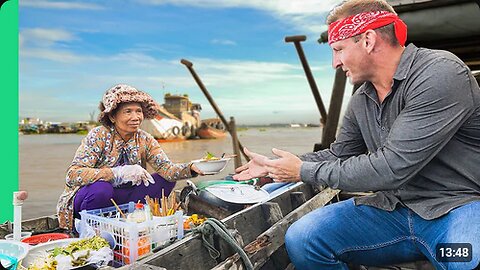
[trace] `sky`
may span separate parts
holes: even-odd
[[[331,51],[328,45],[316,42],[320,33],[326,30],[325,19],[328,11],[341,1],[336,0],[157,0],[54,1],[46,0],[20,0],[19,5],[19,116],[37,118],[47,121],[76,121],[89,120],[91,112],[98,116],[98,104],[104,92],[114,84],[125,83],[147,92],[159,103],[163,103],[164,93],[188,94],[192,101],[202,105],[201,118],[215,117],[215,113],[186,68],[179,60],[186,59],[192,62],[195,70],[226,117],[234,116],[238,124],[299,123],[318,123],[320,116],[293,43],[284,43],[285,36],[306,35],[307,39],[302,45],[324,102],[328,109],[333,83],[334,71],[331,65]],[[347,90],[345,100],[351,92]]]

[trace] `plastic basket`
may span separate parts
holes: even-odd
[[[179,239],[183,238],[183,211],[177,211],[174,215],[163,217],[155,217],[151,220],[139,223],[125,221],[125,219],[120,218],[120,214],[115,206],[106,208],[91,210],[84,210],[80,212],[81,220],[93,228],[96,233],[100,235],[105,234],[111,234],[115,242],[114,253],[114,266],[120,266],[133,263],[141,256],[148,254],[155,248],[165,244],[173,239]],[[118,206],[126,214],[134,211],[134,203],[132,202]]]

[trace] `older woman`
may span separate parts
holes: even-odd
[[[106,91],[100,104],[99,120],[103,125],[91,130],[78,149],[72,162],[67,172],[65,189],[59,199],[57,209],[60,227],[68,229],[73,229],[73,217],[79,217],[79,212],[83,210],[96,209],[111,206],[111,198],[120,204],[143,199],[147,195],[154,198],[162,195],[162,189],[167,196],[175,185],[175,180],[190,178],[202,172],[190,163],[184,163],[176,164],[171,162],[158,143],[152,136],[139,128],[144,118],[152,119],[157,113],[154,101],[149,95],[128,85],[119,84]],[[157,172],[151,175],[145,170],[147,162]]]

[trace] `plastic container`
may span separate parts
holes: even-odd
[[[10,240],[0,240],[0,261],[4,268],[9,268],[16,269],[17,263],[23,259],[27,255],[29,248],[27,244],[16,241]]]
[[[32,232],[21,232],[21,235],[20,240],[22,240],[26,238],[31,236],[32,234]],[[6,240],[13,240],[14,236],[14,234],[12,233],[8,234],[5,237]]]
[[[61,233],[48,233],[44,234],[40,234],[28,237],[21,240],[21,242],[31,245],[35,245],[52,241],[57,240],[70,238],[71,237],[67,234]]]
[[[87,225],[91,226],[96,233],[107,232],[112,235],[116,243],[116,247],[114,250],[114,260],[113,264],[117,267],[135,262],[139,257],[150,253],[153,248],[160,246],[173,239],[179,239],[183,238],[183,211],[177,211],[174,215],[165,217],[155,217],[151,220],[147,220],[139,223],[133,222],[128,222],[120,216],[116,207],[109,207],[95,210],[84,210],[80,212],[81,218]],[[134,212],[134,203],[130,202],[119,206],[123,213],[127,215]]]

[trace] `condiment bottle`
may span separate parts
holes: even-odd
[[[137,203],[136,202],[134,211],[127,217],[128,221],[130,221],[140,223],[145,221],[146,219],[143,203]]]

